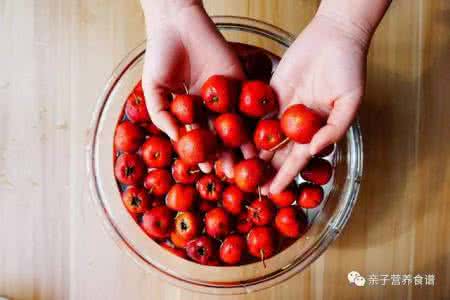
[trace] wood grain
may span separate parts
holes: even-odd
[[[211,297],[176,288],[143,271],[116,245],[103,228],[89,197],[85,166],[85,149],[90,119],[96,99],[113,68],[130,50],[144,39],[143,17],[137,1],[64,0],[0,0],[0,205],[0,294],[16,299],[219,299],[228,297]],[[364,136],[365,171],[359,201],[343,234],[323,256],[301,274],[276,287],[236,299],[450,299],[450,283],[450,200],[450,3],[446,0],[396,0],[376,33],[369,55],[367,91],[360,115]],[[319,1],[255,1],[208,1],[204,3],[210,14],[230,14],[258,18],[295,33],[300,32],[314,14]],[[358,288],[348,286],[346,275],[352,269],[362,273],[401,274],[436,274],[435,287],[399,287],[395,286]]]

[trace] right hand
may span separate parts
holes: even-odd
[[[302,103],[318,112],[328,122],[314,136],[310,144],[300,144],[292,142],[274,153],[261,152],[261,157],[266,160],[271,160],[273,166],[279,170],[271,184],[263,187],[263,193],[279,194],[295,177],[306,164],[312,156],[321,151],[324,147],[337,142],[343,137],[354,118],[358,109],[364,91],[366,56],[369,37],[358,31],[340,27],[340,22],[335,22],[332,18],[323,16],[316,16],[299,36],[283,57],[271,81],[271,85],[280,97],[281,113],[293,104]]]

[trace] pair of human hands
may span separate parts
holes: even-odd
[[[365,65],[367,45],[363,39],[340,27],[333,19],[323,15],[317,15],[303,31],[282,58],[271,80],[270,84],[277,94],[280,102],[280,114],[291,104],[302,103],[319,113],[327,120],[326,124],[313,138],[310,144],[299,144],[291,142],[274,153],[264,151],[257,153],[253,145],[249,143],[241,147],[244,157],[248,158],[256,155],[272,164],[278,171],[273,181],[262,188],[263,193],[279,193],[291,182],[312,156],[328,145],[338,141],[345,133],[354,118],[364,91]],[[189,93],[198,94],[202,83],[212,75],[219,74],[238,79],[245,78],[239,59],[216,28],[198,1],[174,1],[150,12],[143,5],[146,16],[148,40],[142,82],[149,112],[154,124],[167,134],[174,140],[178,140],[178,124],[168,110],[169,105],[168,94],[182,92],[185,84],[189,89]],[[228,177],[233,177],[233,162],[230,155],[223,154],[225,173]],[[211,172],[211,164],[204,163],[199,166],[204,172]]]

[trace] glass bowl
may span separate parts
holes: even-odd
[[[114,155],[112,147],[115,127],[120,117],[124,102],[128,94],[141,77],[145,47],[145,42],[128,54],[118,66],[112,75],[98,101],[91,125],[91,134],[87,152],[87,167],[92,197],[108,230],[121,249],[129,254],[146,271],[152,272],[178,286],[199,292],[215,294],[236,294],[247,293],[272,286],[281,282],[300,272],[321,255],[337,237],[347,222],[357,198],[362,170],[362,139],[359,125],[356,121],[348,131],[345,138],[337,145],[331,160],[335,168],[332,182],[326,188],[328,196],[319,210],[308,214],[308,218],[313,221],[305,235],[283,251],[281,255],[276,255],[266,260],[266,268],[259,262],[241,266],[221,267],[200,265],[180,258],[168,252],[147,236],[134,221],[123,206],[118,188],[114,177],[113,166]],[[272,25],[248,18],[218,16],[213,18],[216,25],[228,41],[243,43],[262,48],[280,57],[294,40],[294,36]]]

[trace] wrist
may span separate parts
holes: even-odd
[[[371,38],[388,7],[391,1],[392,0],[322,0],[315,18],[322,19],[350,38],[360,43],[365,47],[368,48]]]
[[[141,5],[143,9],[145,17],[151,21],[155,20],[168,19],[175,17],[181,10],[192,7],[203,7],[202,0],[141,0]]]
[[[368,49],[373,32],[373,30],[367,26],[356,22],[345,16],[340,15],[335,13],[330,13],[326,11],[318,11],[314,18],[314,21],[326,24],[326,26],[332,27],[335,31],[341,34],[347,38],[358,44],[362,49],[366,50]]]
[[[199,0],[141,0],[145,2],[149,2],[152,7],[153,5],[158,8],[162,8],[168,11],[174,12],[180,9],[181,9],[192,6],[201,6],[203,1]]]

